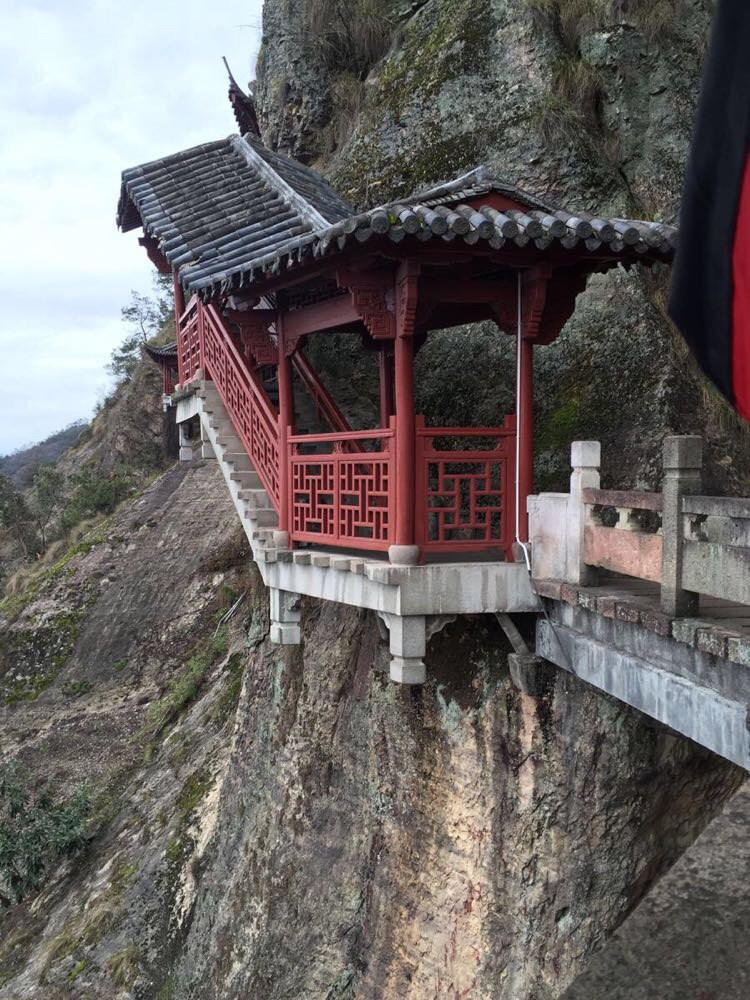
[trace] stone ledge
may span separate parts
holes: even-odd
[[[717,657],[750,667],[750,636],[714,622],[696,618],[675,619],[656,608],[645,606],[638,598],[613,589],[613,593],[602,593],[596,588],[581,586],[558,580],[534,580],[535,591],[542,597],[560,601],[572,607],[579,607],[607,618],[638,625],[663,638],[672,638],[677,642]]]

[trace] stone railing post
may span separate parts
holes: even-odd
[[[572,472],[570,480],[570,493],[568,511],[567,554],[567,578],[568,582],[592,586],[596,581],[596,570],[585,563],[584,544],[585,529],[587,521],[587,510],[583,500],[583,489],[588,488],[600,488],[601,444],[597,441],[576,441],[571,444],[571,458]]]
[[[698,610],[698,595],[682,589],[683,521],[681,506],[683,496],[699,493],[701,488],[702,440],[699,436],[672,436],[665,439],[663,449],[664,480],[663,484],[661,605],[664,612],[673,617],[683,617],[695,615]]]

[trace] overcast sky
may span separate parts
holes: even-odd
[[[241,86],[253,77],[260,35],[261,0],[38,0],[3,0],[0,29],[0,347],[2,351],[2,390],[0,394],[0,454],[44,437],[76,419],[88,416],[109,385],[105,369],[110,353],[126,333],[119,315],[132,290],[149,291],[153,270],[134,233],[119,234],[114,223],[121,169],[235,132],[235,122],[226,96],[227,80],[221,56],[226,55]]]

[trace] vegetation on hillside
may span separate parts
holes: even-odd
[[[0,905],[7,906],[20,902],[26,894],[39,886],[44,875],[51,865],[61,857],[79,850],[85,843],[86,820],[91,811],[91,800],[85,788],[78,788],[70,797],[59,800],[48,785],[33,788],[30,778],[14,765],[0,770]]]
[[[152,342],[162,344],[174,339],[174,300],[171,275],[164,275],[155,273],[153,277],[151,295],[145,295],[134,290],[131,293],[131,301],[121,309],[121,316],[128,329],[128,333],[121,343],[112,353],[108,369],[119,385],[132,377],[142,357],[142,346]]]
[[[51,543],[70,540],[72,530],[84,521],[110,514],[164,459],[159,443],[149,433],[148,398],[153,365],[143,358],[142,346],[147,343],[165,343],[174,338],[173,295],[170,277],[156,275],[150,295],[132,291],[129,303],[120,310],[127,332],[122,342],[112,353],[108,369],[116,381],[112,392],[103,400],[91,425],[72,425],[77,431],[69,441],[76,451],[52,451],[50,461],[25,465],[25,481],[19,482],[0,469],[0,579],[19,565],[40,559],[49,550],[55,558]],[[50,454],[41,445],[27,454]],[[117,453],[108,445],[108,437],[117,441]],[[47,440],[62,440],[66,431]]]
[[[364,82],[372,67],[387,53],[397,29],[400,5],[394,0],[308,0],[305,10],[304,26],[306,37],[313,40],[331,78],[331,117],[327,131],[327,138],[330,152],[344,144],[349,137],[362,103]]]
[[[0,457],[0,474],[10,479],[17,488],[24,489],[30,485],[36,468],[40,465],[54,464],[61,455],[78,441],[88,425],[85,420],[78,420],[35,444],[20,448],[7,455]]]

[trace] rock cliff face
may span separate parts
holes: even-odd
[[[367,0],[345,5],[334,0],[266,0],[258,85],[261,119],[268,142],[323,169],[341,193],[359,207],[386,201],[486,162],[501,176],[571,207],[637,217],[676,219],[702,59],[713,6],[712,0],[430,0],[406,4]],[[561,340],[537,351],[538,486],[557,489],[565,483],[569,440],[593,437],[602,440],[605,477],[612,486],[654,485],[660,475],[660,442],[666,433],[704,433],[708,442],[710,488],[730,490],[747,487],[750,464],[750,437],[724,404],[696,374],[691,359],[663,315],[668,276],[614,273],[591,282]],[[456,419],[454,377],[470,383],[475,421],[504,414],[510,404],[513,372],[510,347],[492,326],[461,332],[462,349],[457,357],[454,334],[432,335],[423,351],[429,391],[417,371],[418,402],[430,419]],[[386,23],[392,44],[384,57],[368,66],[365,57],[372,46],[373,16]],[[344,13],[348,30],[342,38],[331,26]],[[327,348],[318,344],[319,362]]]
[[[387,682],[387,650],[371,615],[320,603],[304,607],[303,646],[283,649],[268,644],[267,596],[253,571],[217,468],[209,463],[172,468],[5,609],[0,667],[4,699],[2,757],[21,761],[34,781],[49,779],[60,795],[88,782],[96,805],[86,850],[51,869],[47,883],[2,915],[0,997],[4,1000],[80,998],[377,998],[482,997],[512,1000],[554,998],[582,967],[585,955],[613,929],[738,785],[737,771],[552,669],[538,698],[521,695],[509,680],[504,639],[493,621],[456,622],[430,641],[428,686],[410,691]],[[244,598],[227,624],[218,624],[240,595]]]
[[[51,864],[40,887],[0,914],[0,1000],[247,1000],[549,1000],[560,995],[599,945],[718,811],[742,780],[737,770],[551,668],[537,698],[519,693],[508,676],[506,641],[492,620],[455,622],[430,641],[425,688],[403,689],[387,681],[387,651],[372,615],[318,602],[304,607],[302,646],[282,649],[268,643],[268,605],[216,466],[209,462],[173,467],[4,605],[0,619],[1,761],[20,760],[33,783],[48,779],[61,798],[86,781],[94,794],[89,843],[82,852]],[[266,0],[259,94],[268,141],[326,167],[344,192],[359,204],[378,201],[487,159],[509,178],[575,203],[673,215],[710,6],[697,0],[576,4],[541,0],[427,0],[392,18],[393,46],[362,83],[309,34],[310,24],[324,22],[325,1]],[[602,437],[613,483],[654,479],[660,433],[703,428],[710,432],[717,484],[741,479],[730,458],[744,447],[718,402],[700,411],[701,392],[660,313],[662,286],[619,274],[593,282],[560,344],[539,352],[540,480],[550,486],[562,477],[570,437]],[[420,352],[419,389],[427,413],[488,421],[510,407],[509,344],[488,327],[436,336]],[[335,352],[315,344],[339,389],[347,379],[366,398],[368,379],[347,363],[347,345],[337,338]],[[346,97],[352,111],[350,136],[333,111]],[[144,418],[150,438],[157,436],[156,402]]]

